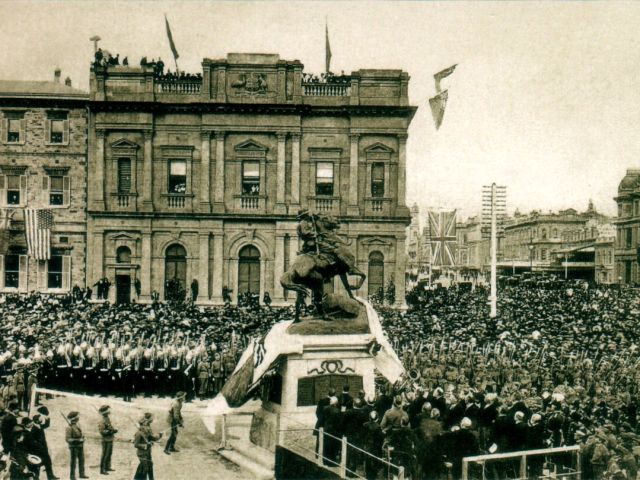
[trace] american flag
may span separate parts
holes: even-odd
[[[28,255],[37,260],[49,260],[51,256],[51,230],[54,224],[52,211],[48,209],[43,209],[25,208],[25,230],[27,243]]]
[[[431,252],[431,263],[432,267],[447,267],[456,265],[455,256],[455,250],[457,241],[456,232],[456,211],[440,212],[428,211],[429,236],[429,240]]]

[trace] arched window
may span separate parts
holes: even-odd
[[[374,251],[369,254],[368,273],[368,296],[377,295],[381,288],[384,287],[384,255],[378,251]]]
[[[554,228],[553,231],[553,238],[557,238],[558,236],[558,232],[557,228]]]
[[[178,281],[182,289],[186,288],[186,251],[184,247],[178,244],[173,244],[166,249],[165,258],[165,281],[166,283]]]
[[[546,228],[543,228],[541,232],[541,235],[542,239],[546,239],[547,237],[547,232]]]
[[[254,245],[247,245],[241,249],[239,253],[238,276],[238,294],[249,293],[260,294],[260,252]]]
[[[116,263],[130,264],[131,262],[131,251],[128,247],[124,246],[119,246],[116,252]]]

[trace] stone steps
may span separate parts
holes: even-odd
[[[275,458],[274,454],[245,440],[229,441],[231,448],[224,449],[217,451],[221,456],[237,465],[242,469],[250,474],[252,479],[261,480],[273,480],[274,476]]]

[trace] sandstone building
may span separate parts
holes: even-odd
[[[359,268],[369,276],[358,295],[367,296],[393,280],[399,303],[404,299],[405,271],[405,230],[411,219],[405,203],[407,130],[416,109],[408,104],[408,74],[399,70],[359,70],[337,82],[318,82],[304,75],[300,61],[284,61],[277,55],[253,54],[229,54],[225,60],[203,59],[201,75],[169,79],[148,67],[94,66],[91,72],[89,136],[87,284],[105,276],[112,281],[111,300],[126,302],[132,299],[149,302],[154,291],[163,299],[166,283],[174,278],[188,290],[194,279],[198,285],[200,303],[221,303],[223,286],[231,289],[234,301],[242,293],[270,294],[276,305],[292,298],[279,285],[280,274],[294,261],[299,245],[296,229],[296,213],[302,208],[339,217],[343,236],[351,242]]]
[[[56,70],[53,82],[0,81],[0,293],[23,293],[35,291],[54,293],[66,293],[75,285],[83,287],[85,283],[86,209],[87,94],[72,87],[69,78],[64,84],[60,80],[60,71]],[[37,260],[28,254],[25,232],[25,209],[49,210],[50,234],[50,256],[48,260]]]

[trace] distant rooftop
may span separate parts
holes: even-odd
[[[0,97],[26,97],[33,98],[54,97],[66,99],[88,99],[89,95],[88,92],[83,91],[63,83],[52,81],[30,81],[8,80],[0,80]]]

